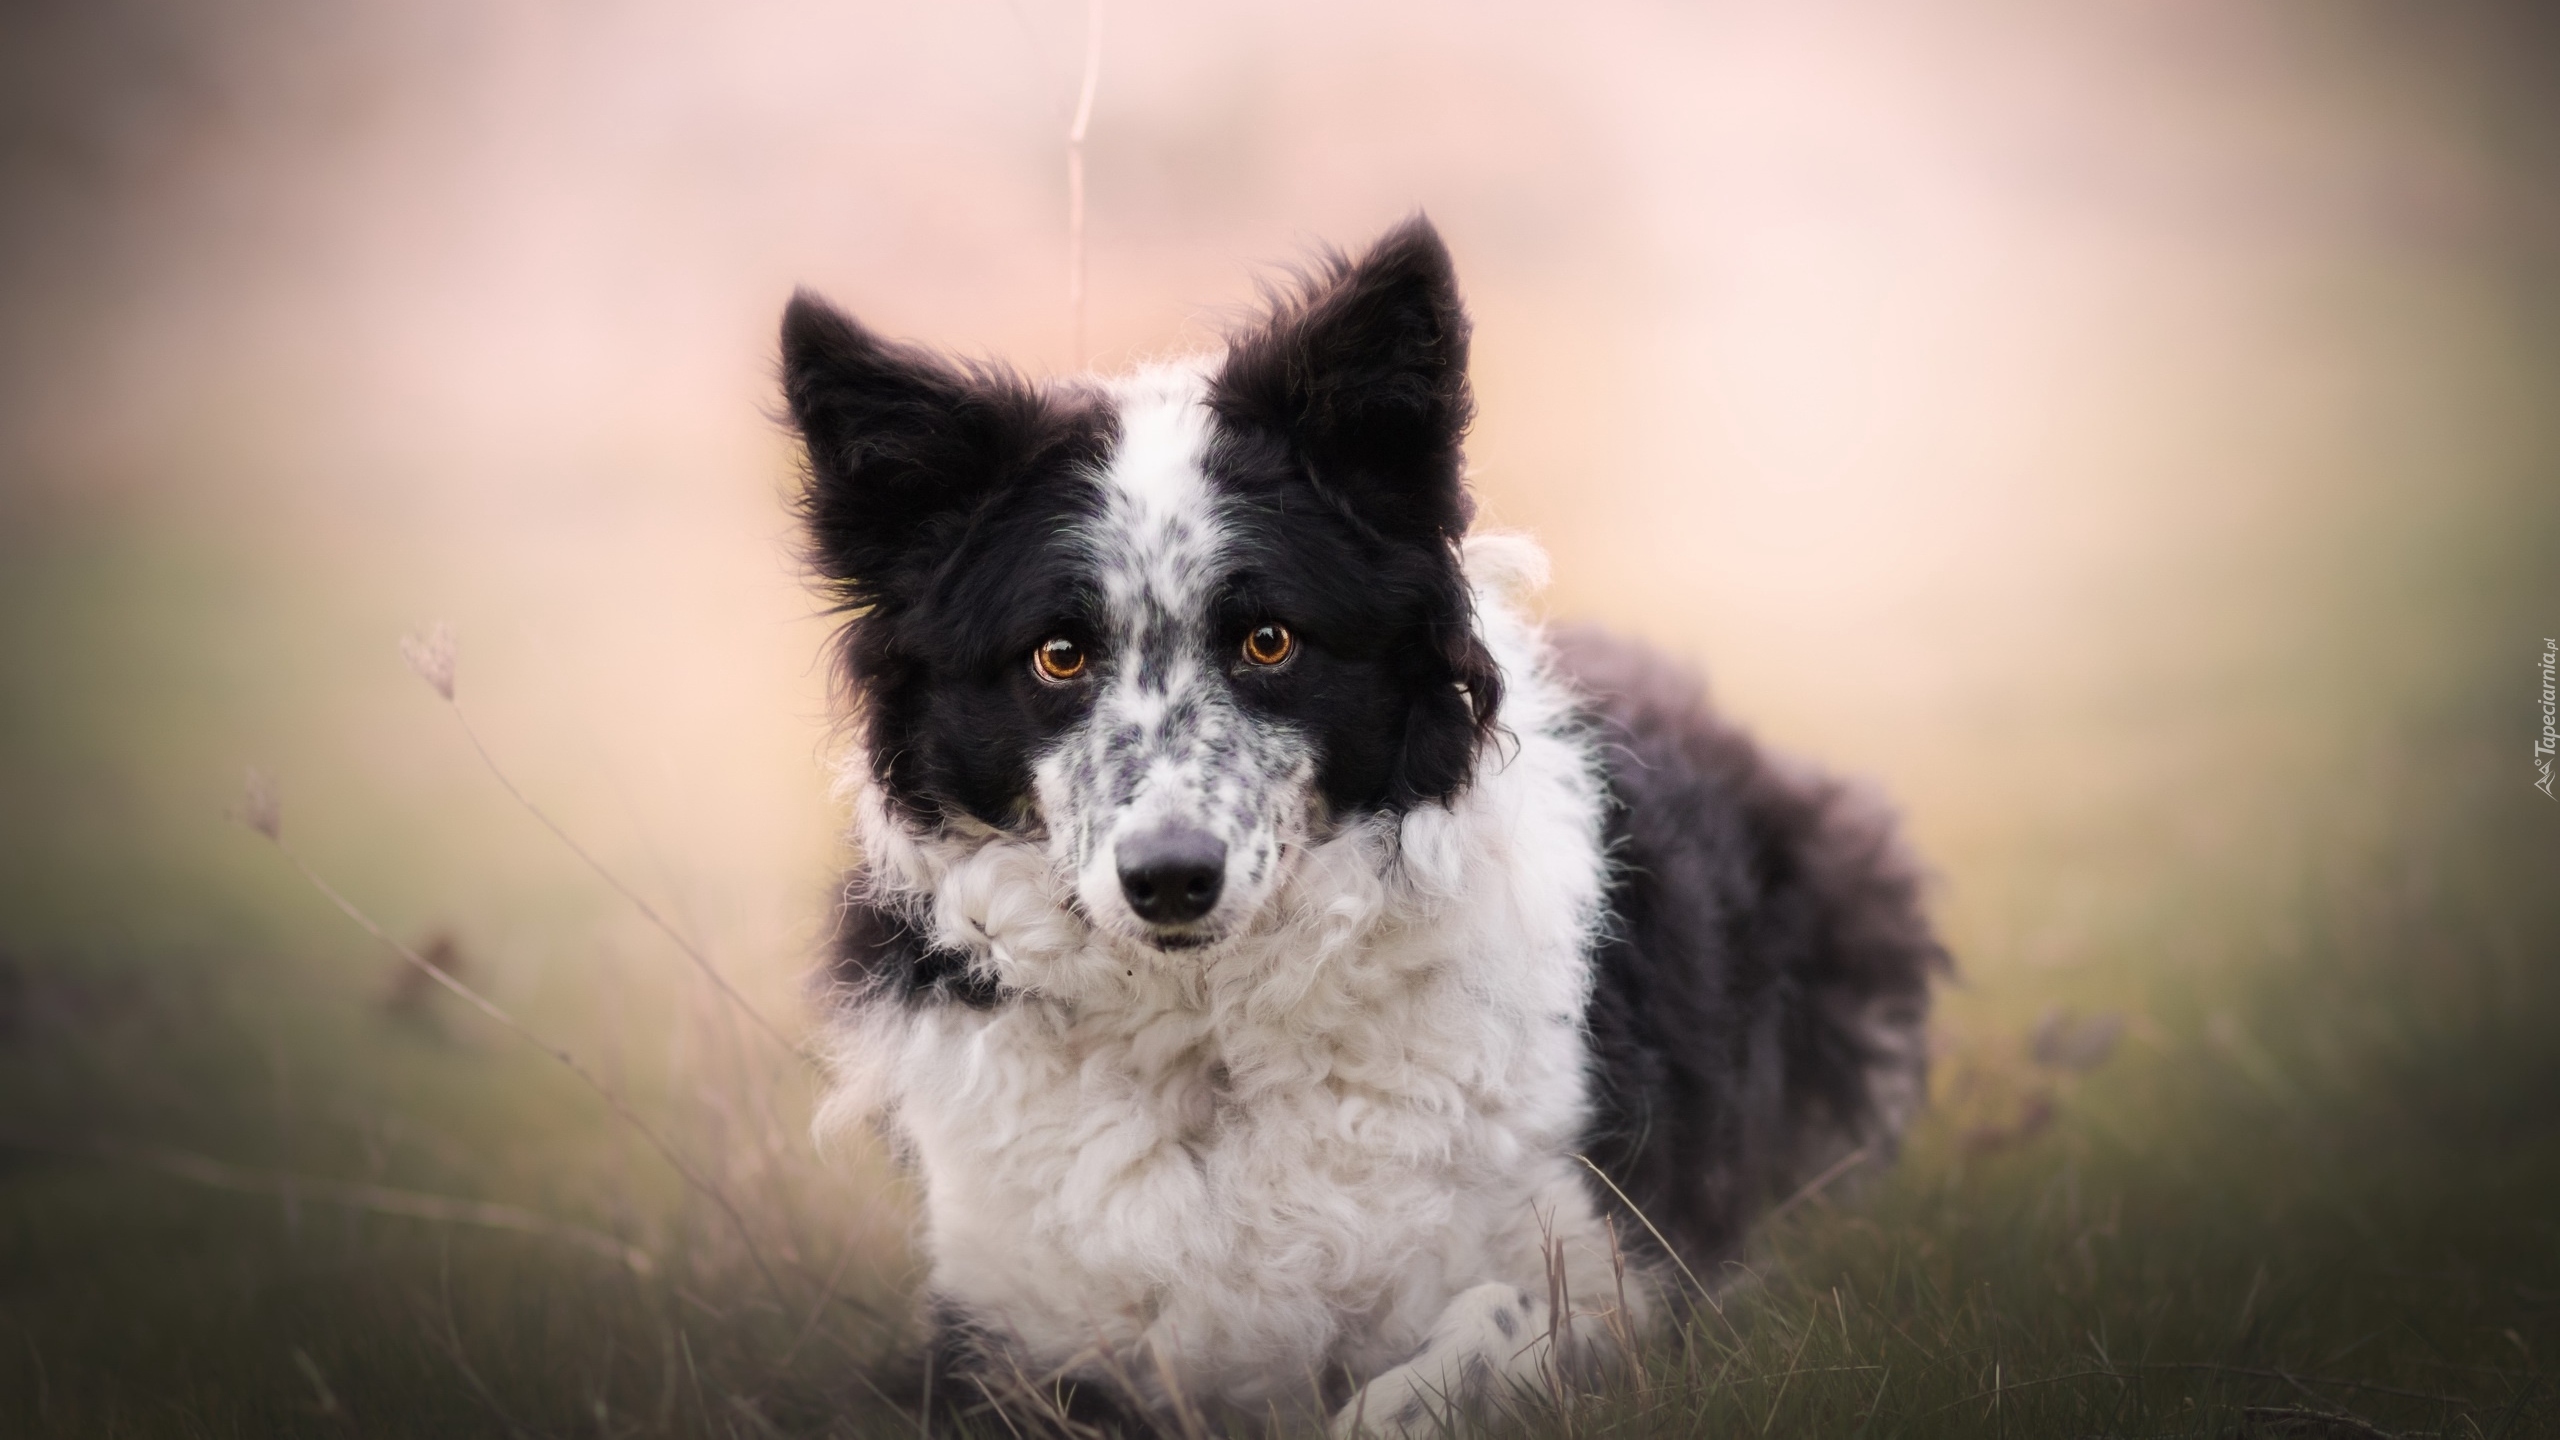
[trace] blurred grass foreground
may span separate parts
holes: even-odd
[[[2560,623],[2560,46],[2533,9],[2340,3],[1601,7],[1579,16],[1460,5],[1192,8],[1113,4],[1091,144],[1092,337],[1105,365],[1180,348],[1308,235],[1350,242],[1425,204],[1455,243],[1478,318],[1476,479],[1488,516],[1550,545],[1557,616],[1602,619],[1701,661],[1728,707],[1780,745],[1878,780],[1905,806],[1963,975],[1941,1004],[1934,1106],[1896,1170],[1794,1199],[1694,1322],[1596,1395],[1519,1416],[1524,1431],[1596,1435],[2509,1437],[2560,1434],[2560,815],[2534,784],[2544,645]],[[912,1349],[911,1197],[883,1155],[810,1141],[812,973],[839,851],[828,793],[824,634],[791,560],[768,328],[791,283],[812,282],[896,332],[1065,368],[1063,137],[1086,14],[1079,4],[585,9],[124,3],[16,8],[0,25],[0,941],[0,1435],[911,1434],[888,1399]]]

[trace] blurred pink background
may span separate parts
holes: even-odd
[[[1711,665],[1729,704],[1791,745],[1888,781],[1948,870],[2070,815],[2157,816],[2210,856],[2235,776],[2315,775],[2359,753],[2346,676],[2300,661],[2342,619],[2421,684],[2433,656],[2507,641],[2495,627],[2412,629],[2370,560],[2417,532],[2494,545],[2505,500],[2548,449],[2535,328],[2509,281],[2550,263],[2560,226],[2543,84],[2549,32],[2525,12],[2184,0],[2090,4],[1111,4],[1090,147],[1091,329],[1105,367],[1208,343],[1268,269],[1426,209],[1453,242],[1478,320],[1476,475],[1490,522],[1534,531],[1555,555],[1554,610],[1632,628]],[[9,19],[0,544],[43,603],[10,631],[48,709],[13,741],[18,803],[65,815],[99,801],[48,781],[56,740],[121,785],[98,834],[203,832],[244,762],[278,766],[296,814],[344,853],[432,852],[414,904],[429,910],[467,873],[498,895],[547,874],[500,865],[524,827],[461,808],[469,774],[392,654],[403,628],[449,617],[464,636],[464,692],[526,774],[617,856],[644,852],[785,976],[801,964],[836,823],[823,798],[823,633],[790,552],[790,449],[775,422],[773,323],[794,284],[811,285],[888,331],[1049,373],[1069,365],[1065,136],[1089,12],[1081,4],[237,3],[52,5]],[[1977,965],[2043,944],[1962,882],[1950,901]]]

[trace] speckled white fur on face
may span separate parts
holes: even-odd
[[[1237,703],[1210,620],[1215,591],[1232,562],[1231,541],[1204,468],[1213,428],[1198,372],[1166,368],[1124,383],[1116,393],[1122,440],[1100,480],[1103,502],[1080,536],[1100,591],[1104,631],[1095,659],[1097,692],[1089,714],[1037,759],[1034,790],[1051,838],[1052,856],[1087,916],[1102,930],[1142,944],[1148,931],[1123,894],[1119,861],[1130,838],[1176,826],[1212,836],[1224,846],[1224,879],[1216,906],[1187,931],[1201,942],[1251,928],[1275,894],[1284,853],[1306,835],[1315,771],[1311,746],[1293,729],[1253,715]]]

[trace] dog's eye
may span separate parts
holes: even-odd
[[[1267,667],[1278,665],[1290,657],[1294,650],[1294,638],[1286,627],[1276,624],[1266,624],[1258,627],[1248,634],[1243,645],[1243,657],[1254,665]]]
[[[1036,647],[1033,658],[1035,671],[1043,678],[1055,682],[1063,682],[1079,677],[1087,669],[1088,657],[1083,648],[1072,640],[1057,636]]]

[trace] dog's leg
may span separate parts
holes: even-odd
[[[1522,1387],[1545,1390],[1552,1381],[1562,1348],[1569,1365],[1580,1348],[1572,1323],[1555,1327],[1548,1299],[1499,1282],[1478,1285],[1458,1294],[1441,1313],[1422,1347],[1409,1360],[1372,1378],[1336,1413],[1328,1429],[1335,1440],[1358,1440],[1361,1436],[1395,1440],[1458,1433],[1463,1412]]]

